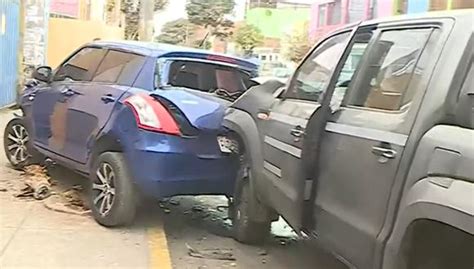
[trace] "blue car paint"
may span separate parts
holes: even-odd
[[[145,195],[153,197],[164,197],[181,194],[232,194],[233,188],[233,182],[238,166],[237,159],[221,153],[217,143],[217,132],[201,132],[198,136],[186,138],[143,130],[138,128],[135,122],[134,116],[130,108],[122,106],[115,119],[113,119],[104,131],[104,135],[117,139],[121,144],[133,178],[140,189]]]
[[[192,125],[201,130],[216,130],[220,129],[226,108],[230,105],[230,102],[224,100],[206,93],[202,93],[198,91],[181,88],[168,88],[166,89],[153,91],[152,96],[157,95],[168,100],[181,109],[181,111],[185,114]]]
[[[233,191],[234,181],[238,166],[237,160],[228,155],[221,153],[217,141],[217,136],[222,131],[221,126],[225,110],[230,103],[206,93],[188,89],[171,87],[150,91],[150,79],[155,73],[154,67],[158,58],[167,52],[135,48],[135,42],[132,47],[143,54],[146,53],[148,58],[132,87],[108,85],[93,85],[96,90],[94,94],[82,90],[78,83],[69,85],[75,92],[73,98],[65,97],[62,91],[65,87],[55,87],[51,85],[33,87],[25,91],[21,104],[30,132],[35,139],[35,146],[43,154],[72,169],[84,174],[91,174],[93,149],[104,139],[112,140],[120,144],[132,177],[141,191],[148,196],[157,197],[164,197],[181,194],[224,194],[231,195]],[[191,124],[200,131],[194,137],[182,137],[147,131],[138,128],[133,114],[130,108],[124,105],[124,99],[136,93],[145,93],[165,99],[173,103],[184,113]],[[52,128],[51,123],[54,110],[63,103],[68,103],[66,118],[66,138],[63,144],[55,147],[51,144]],[[116,101],[112,103],[101,103],[101,96],[112,91]],[[32,106],[31,96],[40,100],[44,97],[44,105]],[[256,72],[258,66],[248,63],[244,68],[255,67],[250,73]],[[125,50],[131,49],[125,45]],[[174,55],[180,52],[173,51]],[[211,55],[208,51],[205,55]]]

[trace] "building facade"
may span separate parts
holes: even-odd
[[[474,0],[315,0],[311,8],[310,35],[311,39],[315,40],[323,36],[334,29],[339,28],[349,23],[376,18],[396,15],[417,13],[431,11],[470,8],[474,8]]]
[[[379,17],[389,16],[393,14],[396,5],[396,1],[388,0],[316,0],[311,7],[310,34],[311,39],[317,39],[335,29],[347,24]]]

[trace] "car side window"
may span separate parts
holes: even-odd
[[[93,82],[115,83],[128,86],[132,85],[134,81],[145,61],[145,57],[138,55],[130,53],[113,50],[109,50],[97,70],[92,80]]]
[[[91,81],[92,78],[103,58],[105,56],[106,50],[98,48],[92,48],[88,47],[82,49],[65,62],[58,70],[55,75],[53,79],[55,81],[63,81],[67,80],[76,81]]]
[[[427,42],[432,32],[432,29],[398,29],[383,31],[380,35],[371,49],[368,61],[360,75],[358,84],[348,96],[348,98],[345,102],[347,107],[355,107],[394,112],[406,110],[414,97],[416,87],[409,87],[410,82],[419,80],[423,73],[423,69],[417,64],[420,58]]]
[[[320,102],[327,87],[333,71],[339,60],[346,46],[350,33],[346,32],[329,38],[316,48],[304,61],[297,70],[285,95],[286,98],[292,99],[296,99]]]

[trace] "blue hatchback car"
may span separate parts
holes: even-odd
[[[239,160],[230,154],[233,144],[226,136],[221,126],[225,110],[233,99],[254,84],[251,79],[257,75],[258,66],[247,60],[193,49],[152,43],[128,42],[100,42],[89,43],[77,50],[54,71],[48,67],[39,67],[34,74],[37,84],[30,85],[26,88],[20,104],[23,113],[8,124],[4,134],[5,152],[15,169],[46,158],[90,177],[90,205],[95,218],[101,225],[112,226],[128,224],[133,220],[139,195],[158,198],[180,195],[219,194],[232,195]]]

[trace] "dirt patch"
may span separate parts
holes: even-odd
[[[37,165],[33,165],[25,167],[21,178],[23,181],[24,187],[22,187],[18,193],[14,194],[15,197],[23,199],[36,200],[44,200],[43,203],[46,208],[58,212],[79,215],[88,215],[90,212],[88,205],[85,201],[83,187],[80,185],[75,185],[70,188],[65,188],[53,181],[48,173],[48,168]]]

